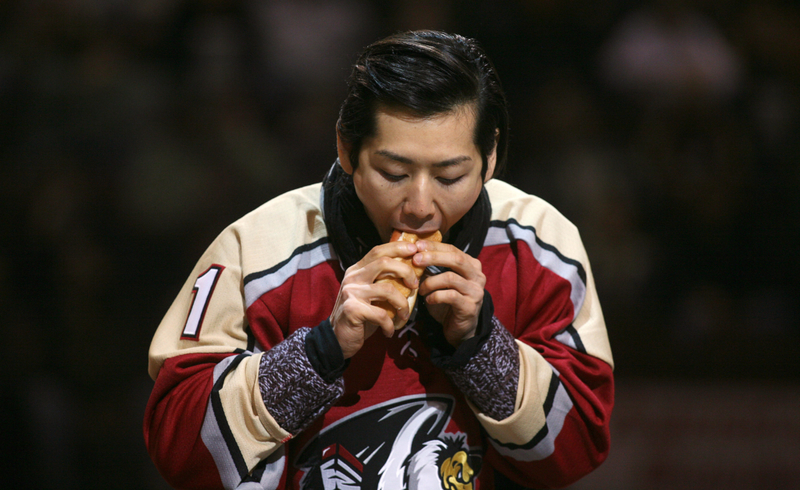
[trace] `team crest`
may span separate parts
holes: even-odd
[[[468,448],[465,435],[461,433],[444,433],[454,406],[454,398],[444,395],[417,395],[398,399],[353,414],[327,427],[308,443],[297,458],[295,465],[305,472],[301,482],[301,489],[348,490],[372,489],[385,490],[476,490],[475,481],[482,463],[481,448]]]

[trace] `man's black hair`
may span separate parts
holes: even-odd
[[[337,129],[344,143],[349,146],[349,158],[354,169],[358,164],[358,157],[363,139],[374,135],[377,110],[381,107],[404,110],[415,116],[423,118],[450,112],[464,105],[472,105],[477,121],[474,140],[482,156],[484,177],[487,170],[487,157],[494,148],[497,134],[497,158],[494,175],[499,175],[506,162],[508,135],[508,109],[499,78],[492,63],[475,40],[452,34],[434,31],[410,31],[393,35],[370,45],[361,53],[354,65],[348,81],[349,92],[341,107]]]

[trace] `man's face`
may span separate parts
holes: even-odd
[[[360,150],[358,166],[354,171],[349,161],[347,149],[339,140],[339,156],[344,170],[352,175],[356,192],[384,242],[388,242],[394,229],[418,233],[440,230],[444,234],[472,207],[479,195],[484,181],[481,175],[482,163],[481,153],[473,140],[476,117],[471,106],[463,106],[456,111],[427,118],[418,118],[400,110],[378,109],[375,136],[364,139]],[[488,159],[487,181],[494,169],[496,155],[494,150]]]

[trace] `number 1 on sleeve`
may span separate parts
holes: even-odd
[[[182,339],[191,340],[197,340],[199,336],[200,331],[210,299],[221,273],[225,267],[214,264],[197,278],[191,293],[193,297],[191,307],[181,337]]]

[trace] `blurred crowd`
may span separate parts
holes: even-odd
[[[141,431],[142,410],[152,384],[146,373],[147,349],[155,328],[202,251],[225,225],[282,191],[319,181],[335,159],[335,124],[350,64],[362,46],[398,30],[433,27],[479,39],[495,62],[510,101],[512,124],[509,170],[501,178],[552,203],[580,227],[595,272],[620,379],[675,379],[800,381],[800,71],[800,9],[794,1],[654,0],[648,2],[572,0],[326,0],[21,0],[0,3],[0,311],[3,332],[0,422],[9,488],[165,488],[145,454]]]

